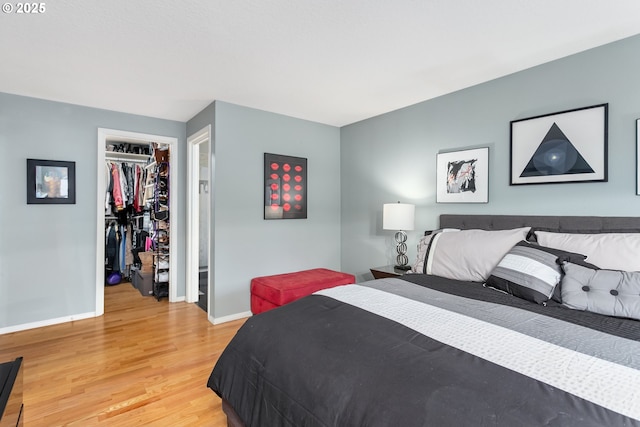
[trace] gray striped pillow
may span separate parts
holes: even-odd
[[[517,244],[508,252],[491,273],[486,283],[490,286],[509,293],[515,296],[532,301],[539,304],[544,304],[554,295],[554,291],[558,285],[562,276],[562,271],[557,262],[559,255],[557,250],[522,241]],[[584,258],[583,256],[575,254],[566,254],[573,255]]]

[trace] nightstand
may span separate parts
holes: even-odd
[[[377,279],[393,277],[401,277],[410,270],[403,270],[395,268],[394,265],[388,265],[379,267],[369,268],[374,278]]]

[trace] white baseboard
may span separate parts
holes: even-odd
[[[4,328],[0,328],[0,335],[16,332],[58,324],[62,323],[69,322],[91,318],[96,317],[96,312],[89,312],[74,315],[51,319],[41,321],[6,327]]]
[[[215,318],[211,316],[209,316],[209,321],[213,324],[215,325],[232,321],[244,318],[247,318],[252,316],[252,312],[251,311],[247,311],[217,318]]]

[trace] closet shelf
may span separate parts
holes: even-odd
[[[141,154],[120,152],[110,151],[105,151],[105,156],[106,160],[118,161],[125,162],[133,162],[148,163],[150,156],[147,154]]]

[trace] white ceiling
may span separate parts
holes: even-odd
[[[337,126],[349,124],[596,46],[640,33],[640,0],[191,0],[46,0],[44,14],[0,13],[0,92],[10,93],[186,122],[215,99]]]

